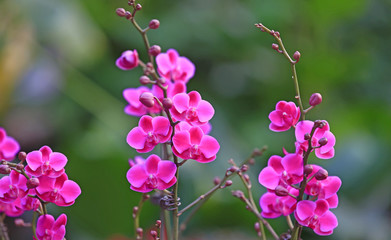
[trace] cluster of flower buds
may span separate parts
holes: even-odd
[[[64,154],[57,152],[53,152],[50,147],[44,146],[38,150],[28,153],[20,152],[18,155],[20,162],[16,163],[9,162],[15,158],[20,148],[18,143],[12,138],[7,136],[5,130],[0,127],[0,154],[1,160],[0,173],[5,175],[0,180],[0,211],[5,213],[6,216],[15,217],[22,215],[26,211],[37,211],[40,215],[37,222],[36,231],[37,240],[46,239],[54,239],[55,235],[58,239],[62,239],[65,235],[65,228],[67,217],[63,213],[55,222],[53,216],[47,214],[45,205],[52,202],[58,206],[70,206],[81,193],[81,189],[77,183],[68,179],[64,168],[68,160]]]
[[[276,109],[269,114],[270,124],[269,129],[276,132],[286,131],[294,126],[296,141],[295,143],[296,149],[295,153],[289,153],[284,150],[284,156],[271,156],[268,161],[268,165],[260,172],[258,179],[260,184],[267,188],[268,191],[260,198],[260,205],[262,209],[262,216],[266,218],[275,218],[282,215],[286,216],[293,214],[299,224],[313,229],[316,234],[321,235],[330,235],[338,224],[336,216],[329,209],[338,207],[338,199],[337,192],[341,185],[341,181],[339,177],[333,176],[328,176],[328,172],[320,166],[307,163],[309,154],[314,150],[316,157],[323,159],[331,159],[334,155],[335,136],[330,131],[329,123],[323,120],[312,121],[306,120],[300,121],[301,110],[292,102],[281,101],[276,104]],[[311,108],[321,103],[322,99],[320,93],[316,93],[311,96],[309,103]],[[308,197],[303,196],[305,193]]]

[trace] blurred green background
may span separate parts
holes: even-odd
[[[339,193],[340,205],[333,211],[339,219],[339,226],[331,237],[318,237],[311,231],[304,231],[303,239],[368,239],[385,240],[391,237],[391,143],[391,2],[387,0],[362,0],[346,1],[300,0],[296,1],[276,0],[142,0],[143,9],[136,18],[143,27],[154,17],[161,21],[160,29],[148,32],[151,43],[160,45],[163,51],[173,47],[196,64],[196,76],[188,83],[188,90],[196,90],[216,108],[212,135],[219,140],[221,147],[217,160],[208,164],[188,163],[181,173],[180,197],[185,205],[213,186],[213,176],[222,176],[228,166],[227,159],[232,158],[239,162],[248,156],[254,147],[269,146],[269,151],[250,169],[256,201],[265,190],[257,183],[257,176],[271,154],[282,154],[282,147],[293,151],[294,132],[274,133],[268,129],[268,114],[279,100],[294,101],[294,91],[289,64],[284,57],[271,49],[272,37],[255,28],[254,23],[261,22],[270,28],[279,31],[289,52],[300,51],[302,56],[297,67],[303,100],[307,106],[309,96],[316,91],[323,95],[323,103],[308,114],[309,119],[327,119],[337,139],[335,158],[328,160],[310,160],[327,168],[330,175],[337,175],[344,181]],[[66,154],[69,160],[66,170],[69,177],[79,183],[83,192],[72,207],[64,208],[51,207],[50,212],[57,216],[64,211],[68,216],[67,239],[114,239],[118,236],[133,237],[132,207],[139,201],[140,195],[131,191],[125,175],[129,167],[127,160],[138,154],[126,144],[125,137],[139,120],[122,112],[126,103],[122,96],[123,89],[137,86],[141,70],[122,71],[115,67],[114,61],[126,49],[138,49],[142,59],[146,56],[141,38],[129,21],[114,14],[117,7],[128,7],[126,0],[97,1],[93,0],[0,0],[0,125],[19,141],[23,150],[27,152],[48,144],[53,150]],[[216,194],[201,210],[189,225],[185,235],[190,239],[255,239],[254,216],[244,209],[243,203],[231,196],[230,190],[243,188],[236,179],[233,186]],[[159,217],[159,208],[147,202],[140,223],[147,228]],[[279,220],[270,220],[280,234],[286,229],[286,222]]]

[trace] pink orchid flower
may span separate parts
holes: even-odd
[[[262,212],[261,215],[266,218],[276,218],[282,215],[287,216],[291,214],[295,209],[297,200],[291,196],[287,195],[288,196],[277,196],[273,193],[269,192],[266,192],[260,199],[259,203],[261,208],[262,208]],[[288,189],[289,193],[295,196],[299,196],[299,192],[296,188],[288,187]]]
[[[126,50],[128,51],[124,51],[121,55],[116,61],[116,66],[121,69],[124,70],[130,70],[138,66],[139,62],[139,59],[138,54],[136,50],[130,51],[132,50]]]
[[[342,182],[340,178],[336,176],[328,176],[326,179],[322,180],[318,180],[315,178],[313,178],[308,182],[306,186],[305,193],[312,196],[317,196],[319,200],[320,199],[327,199],[335,195],[341,186]],[[312,173],[308,176],[308,178],[312,177],[315,173],[319,171],[322,167],[316,165],[312,165],[313,169]]]
[[[7,203],[0,201],[0,212],[6,213],[5,214],[6,216],[13,217],[17,217],[22,215],[25,211],[21,205],[21,200],[22,199],[18,198],[16,200],[10,203]]]
[[[193,91],[187,94],[183,93],[178,94],[173,97],[173,106],[170,111],[174,118],[179,121],[186,121],[193,126],[202,125],[206,124],[214,115],[214,109],[210,103],[206,101],[201,99],[201,95],[196,91]]]
[[[204,163],[210,162],[216,159],[216,155],[220,148],[220,146],[216,139],[208,135],[205,135],[201,128],[197,126],[193,126],[188,130],[176,132],[173,138],[173,153],[177,156],[183,159],[193,159],[199,162]]]
[[[329,209],[329,205],[327,201],[323,199],[315,201],[304,200],[297,203],[296,209],[294,214],[297,221],[302,225],[313,229],[316,234],[324,236],[325,235],[332,235],[333,231],[338,225],[338,221],[336,217]]]
[[[296,106],[294,102],[279,101],[276,105],[276,109],[269,114],[269,118],[271,122],[269,126],[270,130],[277,132],[280,132],[285,131],[289,129],[297,123],[300,117],[300,108]]]
[[[288,154],[282,157],[275,155],[271,156],[268,161],[268,166],[263,169],[260,173],[258,179],[260,184],[272,191],[279,185],[286,187],[292,184],[296,184],[302,181],[303,175],[303,159],[301,155],[293,153],[294,154]]]
[[[7,135],[6,131],[2,128],[0,128],[0,160],[4,160],[9,161],[13,160],[20,149],[20,147],[18,143],[14,138],[7,136]]]
[[[62,175],[56,178],[52,178],[45,176],[39,177],[40,185],[35,189],[37,194],[42,200],[53,203],[59,206],[68,206],[72,205],[77,197],[81,194],[81,190],[78,184],[72,180],[68,180],[67,174],[63,173]]]
[[[54,220],[54,217],[48,214],[44,214],[46,215],[42,215],[38,218],[36,231],[37,239],[40,240],[63,240],[65,236],[66,232],[65,226],[67,222],[67,217],[65,214],[61,214],[57,219],[58,220]]]
[[[139,122],[139,126],[132,129],[127,136],[127,143],[137,151],[143,153],[151,151],[157,144],[166,142],[171,138],[172,128],[168,119],[165,117],[160,116],[153,118],[150,116],[145,115],[141,117]]]
[[[193,126],[188,123],[184,121],[180,122],[175,126],[175,131],[179,132],[180,131],[189,131]],[[212,125],[208,122],[207,124],[201,125],[199,126],[204,133],[206,135],[207,135],[211,132],[212,128]]]
[[[176,95],[180,93],[186,93],[187,88],[185,83],[181,81],[175,82],[173,83],[169,81],[167,81],[164,85],[167,89],[167,97],[171,99]],[[163,97],[164,99],[164,94],[162,89],[158,86],[157,85],[153,85],[152,88],[152,92],[158,99],[162,101]]]
[[[132,190],[145,193],[145,192],[149,192],[155,189],[163,190],[168,188],[172,186],[176,183],[176,179],[175,175],[177,170],[177,166],[173,162],[166,160],[161,160],[159,156],[153,154],[146,159],[145,162],[141,162],[136,164],[128,170],[126,177],[131,185],[130,187]]]
[[[194,76],[195,70],[195,66],[188,58],[180,56],[177,51],[173,49],[169,49],[166,53],[161,53],[156,57],[156,61],[158,72],[160,76],[169,81],[171,80],[176,81],[182,81],[187,82]]]
[[[26,177],[13,170],[9,175],[10,176],[3,176],[0,180],[0,201],[7,203],[10,203],[14,201],[18,198],[24,197],[27,193],[28,189],[26,185],[27,180]]]
[[[314,133],[311,141],[312,147],[316,147],[315,150],[315,154],[318,158],[325,159],[331,159],[334,155],[334,146],[336,141],[335,137],[329,130],[330,128],[328,123],[324,120],[325,124],[322,128],[317,128]],[[299,147],[306,151],[308,148],[308,141],[304,139],[305,134],[310,133],[314,125],[314,122],[307,120],[301,121],[296,125],[295,133],[296,139],[299,144]],[[321,146],[318,141],[323,138],[327,139],[327,143]]]
[[[129,88],[124,90],[123,92],[123,96],[128,103],[128,105],[124,108],[124,112],[129,115],[139,117],[148,113],[158,113],[162,110],[161,109],[159,105],[156,101],[153,107],[147,107],[141,103],[139,99],[141,94],[145,92],[151,92],[151,90],[144,86],[140,86],[142,87],[134,88]]]
[[[27,154],[26,159],[27,164],[29,164],[25,167],[25,171],[32,176],[39,177],[44,175],[50,177],[55,178],[61,175],[65,172],[64,168],[67,162],[67,158],[64,154],[57,152],[53,152],[51,148],[47,146],[43,146],[37,151],[33,151]]]

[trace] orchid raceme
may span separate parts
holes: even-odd
[[[159,116],[154,118],[147,115],[141,117],[139,122],[139,126],[132,129],[127,136],[127,142],[131,147],[135,148],[138,152],[143,153],[151,151],[157,144],[166,142],[171,138],[172,128],[169,121],[166,117]]]
[[[177,170],[175,163],[167,160],[161,160],[159,156],[153,154],[146,159],[145,162],[139,162],[131,167],[128,171],[126,176],[128,181],[131,185],[130,188],[135,191],[142,192],[149,192],[155,189],[162,190],[169,188],[176,183],[176,179],[175,174]]]
[[[61,175],[65,172],[64,168],[68,160],[64,154],[57,152],[53,152],[51,148],[47,146],[42,146],[38,151],[34,151],[27,154],[26,159],[27,165],[25,169],[27,173],[31,175],[36,177],[45,176],[56,178]]]
[[[9,136],[7,136],[6,130],[0,127],[0,160],[4,160],[9,161],[14,159],[16,155],[19,151],[20,147],[18,142],[13,138]]]

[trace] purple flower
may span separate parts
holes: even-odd
[[[68,160],[64,154],[57,152],[52,152],[51,148],[47,146],[43,146],[37,151],[33,151],[27,154],[26,159],[27,165],[25,169],[27,173],[32,176],[39,177],[43,175],[50,177],[55,178],[61,175],[65,172],[64,168]]]
[[[184,81],[185,83],[189,81],[189,79],[193,77],[195,72],[195,66],[188,58],[180,56],[177,51],[173,49],[169,49],[166,53],[160,53],[156,58],[156,62],[159,74],[165,79],[169,81],[171,80],[176,81]]]
[[[277,132],[280,132],[285,131],[289,129],[297,123],[300,117],[300,108],[296,106],[294,102],[279,101],[276,105],[276,109],[269,114],[269,118],[271,122],[269,126],[270,130]]]
[[[61,214],[57,219],[58,220],[54,220],[54,217],[48,214],[44,214],[46,215],[42,215],[38,218],[36,231],[37,239],[40,240],[63,240],[65,236],[66,231],[65,226],[67,222],[67,217],[65,214]]]
[[[136,164],[128,170],[126,177],[130,184],[131,184],[130,188],[135,191],[142,192],[149,192],[155,189],[163,190],[170,187],[176,183],[176,179],[175,174],[177,170],[177,166],[173,162],[166,160],[161,160],[159,156],[153,154],[146,159],[145,162],[140,162]]]

